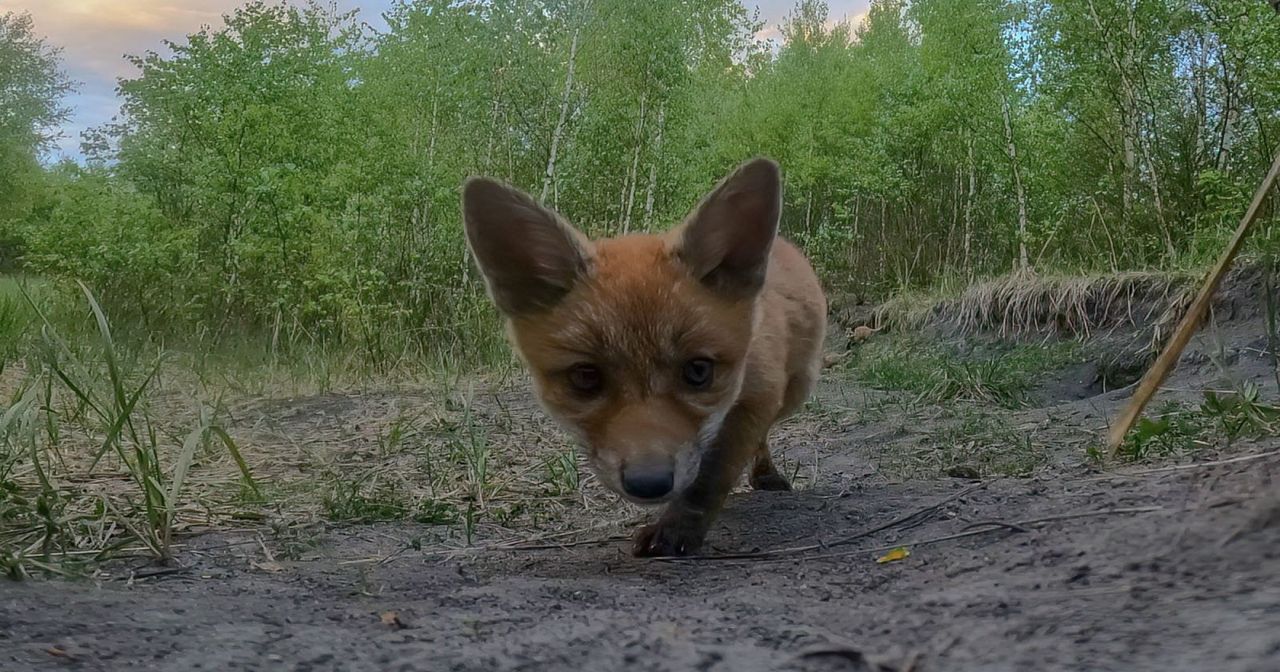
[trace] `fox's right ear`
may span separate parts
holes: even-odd
[[[565,222],[555,213],[541,206],[530,196],[501,182],[487,178],[471,178],[465,183],[463,191],[463,214],[468,245],[485,279],[490,295],[500,310],[509,316],[521,316],[547,309],[555,305],[589,269],[591,261],[591,244],[584,236]]]

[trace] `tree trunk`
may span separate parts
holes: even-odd
[[[1122,212],[1122,219],[1126,226],[1130,223],[1133,209],[1133,181],[1136,161],[1133,143],[1131,117],[1129,110],[1122,111],[1123,141]]]
[[[1126,28],[1129,40],[1122,50],[1121,63],[1116,67],[1125,91],[1125,120],[1127,124],[1125,131],[1125,165],[1126,213],[1132,217],[1130,208],[1133,202],[1135,189],[1134,184],[1137,179],[1137,166],[1135,148],[1140,142],[1141,128],[1138,117],[1138,106],[1133,85],[1129,79],[1134,67],[1134,44],[1136,37],[1135,14],[1133,4],[1127,0],[1124,3],[1127,17]]]
[[[811,189],[807,195],[807,199],[804,228],[807,234],[811,231],[811,221],[813,202],[813,194]]]
[[[1192,100],[1194,107],[1194,135],[1195,151],[1189,163],[1188,175],[1196,175],[1205,158],[1205,129],[1208,117],[1208,106],[1207,102],[1208,90],[1207,76],[1208,66],[1207,50],[1202,36],[1197,41],[1195,72],[1192,90]]]
[[[499,105],[499,98],[495,97],[493,102],[490,121],[486,152],[484,166],[484,171],[487,173],[491,171],[495,139],[495,135],[498,123]]]
[[[553,131],[548,159],[539,200],[545,204],[551,192],[554,181],[558,149],[561,141],[569,110],[572,92],[580,29],[576,29],[573,36],[567,67],[567,71],[558,119]]]
[[[1002,95],[1002,112],[1008,155],[1014,180],[1018,209],[1018,228],[1019,270],[1027,270],[1029,266],[1029,257],[1026,243],[1027,235],[1027,199],[1026,192],[1021,175],[1017,152],[1017,148],[1012,126],[1010,106],[1007,95]]]
[[[626,234],[630,231],[631,219],[638,177],[639,162],[643,144],[647,101],[643,96],[640,102],[640,113],[637,122],[633,155],[631,165],[628,173],[623,210],[622,233]]]
[[[964,212],[964,237],[963,244],[964,264],[969,277],[973,275],[972,249],[973,229],[973,212],[976,194],[976,181],[975,140],[970,136],[967,149],[968,189]]]
[[[650,228],[654,206],[657,182],[658,168],[661,157],[665,119],[665,110],[666,100],[660,104],[658,112],[655,143],[650,168],[646,194],[643,224],[646,231]]]
[[[1234,81],[1230,74],[1230,66],[1224,58],[1222,65],[1223,69],[1223,80],[1222,84],[1224,91],[1222,128],[1221,128],[1215,165],[1216,170],[1225,172],[1228,166],[1231,145],[1233,144],[1234,132],[1239,112],[1239,106],[1236,101]]]
[[[1121,108],[1121,130],[1123,138],[1122,217],[1125,224],[1129,224],[1132,213],[1135,177],[1137,172],[1136,150],[1135,146],[1140,129],[1137,118],[1138,108],[1134,87],[1129,77],[1133,64],[1132,45],[1124,49],[1122,54],[1118,54],[1111,33],[1101,19],[1093,0],[1088,0],[1089,15],[1102,40],[1108,57],[1120,80],[1123,97]],[[1132,6],[1126,3],[1127,17],[1126,29],[1132,37],[1136,30],[1135,18]]]

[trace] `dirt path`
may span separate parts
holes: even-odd
[[[1280,670],[1280,505],[1275,486],[1280,456],[1262,459],[1124,478],[1073,474],[992,482],[906,524],[824,552],[735,561],[664,563],[633,560],[621,541],[537,551],[479,551],[452,558],[403,552],[414,529],[393,525],[329,534],[322,543],[327,560],[250,566],[254,546],[225,546],[235,536],[206,536],[186,571],[133,581],[7,583],[0,595],[0,669],[564,670],[568,669],[705,670],[865,669],[850,652],[866,653],[892,670],[1094,669],[1123,670]],[[737,496],[713,539],[717,551],[786,547],[839,538],[890,521],[957,494],[964,482],[886,483],[869,476],[838,489]],[[1148,508],[1160,510],[1065,520],[930,545],[913,545],[909,559],[881,565],[867,548],[951,535],[978,521],[1020,521],[1107,510]],[[384,624],[382,614],[395,611],[399,623]],[[828,654],[799,657],[825,646]],[[391,555],[386,563],[361,562]]]
[[[453,549],[426,543],[438,526],[411,523],[317,526],[314,539],[293,533],[294,554],[266,528],[201,535],[186,542],[177,571],[110,565],[95,580],[0,583],[0,670],[154,670],[894,670],[899,672],[985,670],[1280,670],[1280,439],[1270,438],[1106,474],[1088,466],[1083,450],[1126,394],[1095,390],[1096,372],[1076,365],[1040,382],[1036,407],[995,415],[888,399],[834,374],[805,417],[783,428],[778,438],[801,488],[793,493],[739,493],[708,539],[714,553],[766,553],[736,560],[662,562],[632,559],[613,528],[554,538],[577,544],[537,549]],[[1258,353],[1257,324],[1239,323],[1197,341],[1164,397],[1185,398],[1214,384],[1223,360],[1239,378],[1264,384],[1272,373]],[[1018,450],[1036,454],[1034,476],[972,480],[938,476],[990,454]],[[326,436],[376,421],[370,409],[418,404],[381,395],[324,402]],[[508,425],[533,436],[551,431],[531,403],[506,406]],[[281,426],[314,399],[271,407]],[[875,560],[896,544],[911,548],[905,560],[881,564]],[[974,463],[983,474],[1020,462]],[[822,542],[816,551],[777,551]],[[986,532],[935,543],[930,541],[977,530]],[[934,475],[911,477],[929,464]],[[574,522],[590,523],[592,509]]]

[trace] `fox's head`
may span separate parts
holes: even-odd
[[[592,241],[526,194],[489,178],[471,178],[464,187],[463,205],[468,244],[499,310],[506,318],[508,335],[530,371],[539,399],[548,412],[580,440],[598,477],[610,488],[639,503],[661,503],[681,492],[695,477],[703,453],[741,392],[747,351],[756,319],[756,298],[763,286],[780,213],[781,187],[778,166],[765,158],[746,162],[708,194],[680,226],[662,235],[642,234]]]

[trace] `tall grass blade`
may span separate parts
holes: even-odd
[[[221,427],[215,425],[209,428],[222,442],[235,461],[247,485],[256,497],[261,497],[261,491],[253,478],[250,470],[237,445],[230,435]]]

